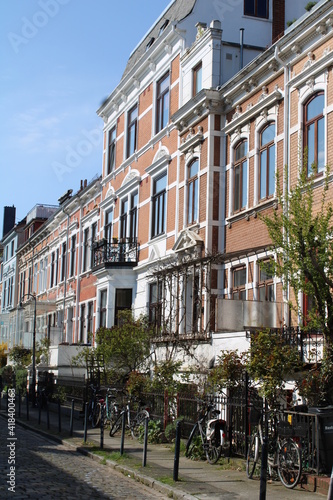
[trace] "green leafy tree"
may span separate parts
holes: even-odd
[[[135,319],[131,310],[120,311],[118,317],[118,324],[110,329],[104,328],[100,328],[96,334],[96,345],[97,343],[96,353],[104,356],[105,364],[111,366],[113,370],[119,373],[129,373],[133,371],[140,371],[146,368],[150,354],[152,333],[146,317],[142,316],[137,319]]]
[[[301,363],[298,351],[296,347],[286,344],[283,338],[279,333],[272,332],[268,330],[252,333],[247,366],[249,374],[254,381],[258,383],[261,395],[265,397],[270,407],[275,407],[279,402],[284,390],[286,381],[292,377],[301,367]]]
[[[213,386],[213,388],[221,391],[224,389],[228,389],[232,390],[239,387],[244,379],[244,374],[246,369],[247,357],[247,353],[239,353],[238,350],[224,350],[218,358],[215,366],[210,372],[208,376],[208,383]]]
[[[329,170],[321,183],[315,185],[315,167],[311,176],[307,177],[307,169],[303,168],[299,174],[299,178],[294,188],[285,194],[278,190],[278,197],[280,208],[271,215],[263,217],[277,257],[269,262],[271,272],[282,278],[285,289],[290,285],[293,290],[296,301],[290,304],[300,317],[302,313],[301,306],[297,300],[299,292],[303,292],[314,304],[304,319],[304,329],[316,329],[322,331],[325,339],[323,362],[317,368],[320,372],[320,376],[312,377],[309,372],[310,379],[317,380],[312,389],[317,392],[316,385],[319,379],[324,385],[320,393],[326,393],[326,402],[330,402],[329,392],[333,381],[332,367],[333,323],[333,298],[332,294],[333,284],[333,207],[328,198],[329,192]]]
[[[27,366],[31,363],[32,349],[25,348],[21,345],[14,345],[10,350],[9,355],[9,359],[14,362],[15,367],[22,368],[23,368]]]

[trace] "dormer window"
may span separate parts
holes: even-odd
[[[146,46],[146,51],[150,50],[149,49],[153,44],[155,40],[155,39],[153,36],[148,42]]]
[[[161,26],[159,31],[159,35],[157,36],[160,36],[166,28],[168,26],[169,22],[169,21],[167,18]]]

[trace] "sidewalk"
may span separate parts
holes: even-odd
[[[16,407],[16,423],[47,436],[57,441],[65,442],[76,448],[79,452],[87,454],[96,460],[104,460],[106,464],[161,492],[170,498],[181,499],[219,499],[234,500],[238,499],[257,500],[259,496],[259,480],[247,480],[243,461],[238,460],[238,470],[232,470],[221,464],[211,465],[203,461],[192,461],[181,455],[179,465],[179,482],[173,482],[174,454],[167,445],[148,445],[147,460],[147,466],[142,468],[143,452],[143,445],[129,437],[125,435],[124,456],[120,458],[120,436],[109,437],[109,426],[104,429],[104,440],[103,453],[98,452],[100,445],[100,429],[88,429],[87,444],[83,442],[84,432],[82,419],[76,411],[73,423],[73,435],[70,437],[70,410],[63,408],[61,419],[61,432],[59,432],[59,419],[57,413],[49,411],[49,430],[47,426],[47,417],[45,409],[41,413],[41,423],[38,423],[38,409],[29,407],[29,420],[27,420],[26,405],[22,403],[20,416],[17,403]],[[308,500],[326,498],[328,489],[329,480],[322,481],[324,487],[321,491],[325,496],[313,492],[316,484],[312,484],[312,492],[305,491],[304,486],[294,490],[287,490],[279,481],[267,482],[267,499],[291,500],[298,499]],[[6,420],[6,401],[2,398],[0,414],[1,418]],[[99,455],[91,452],[92,447]]]

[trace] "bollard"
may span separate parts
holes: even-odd
[[[124,408],[122,415],[122,424],[121,441],[120,450],[120,454],[123,455],[124,451],[124,440],[125,434],[126,416],[126,411]]]
[[[21,416],[21,394],[19,390],[18,397],[18,414],[20,418]]]
[[[100,448],[103,449],[104,443],[104,406],[102,403],[101,407],[100,418],[101,418],[100,423]]]
[[[73,434],[73,427],[74,411],[74,399],[72,399],[71,404],[70,422],[70,427],[69,432],[71,437]]]
[[[88,402],[86,402],[84,408],[84,443],[88,442],[87,441],[87,429],[88,411]]]
[[[266,436],[263,438],[262,453],[261,472],[260,477],[260,492],[259,499],[262,500],[266,500],[267,475],[267,470],[268,448],[268,439]]]
[[[28,393],[26,393],[26,413],[27,421],[29,421],[29,402]]]
[[[58,400],[58,427],[60,433],[61,431],[61,406],[59,398]]]
[[[38,423],[40,426],[41,422],[41,415],[42,403],[41,396],[40,394],[40,399],[38,405]]]
[[[147,462],[147,454],[148,436],[148,430],[149,418],[147,415],[145,419],[144,439],[143,455],[142,466],[145,467]]]
[[[173,479],[175,482],[178,481],[179,467],[180,446],[181,430],[181,421],[178,421],[176,427],[175,448],[174,464],[173,475]]]
[[[47,424],[47,428],[49,431],[50,427],[50,423],[49,412],[49,407],[48,400],[46,400],[46,408]]]

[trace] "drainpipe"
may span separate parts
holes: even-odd
[[[244,42],[244,28],[240,28],[240,71],[243,67],[243,60]]]
[[[274,56],[276,60],[284,69],[284,145],[283,152],[284,166],[287,165],[288,170],[288,174],[286,177],[283,172],[283,196],[285,200],[288,193],[290,182],[290,166],[289,162],[290,158],[290,151],[289,134],[290,130],[289,121],[289,116],[290,100],[289,96],[290,74],[290,67],[284,63],[282,59],[279,56],[279,46],[276,44],[275,49]],[[288,304],[289,298],[289,287],[283,292],[284,302]],[[285,314],[285,322],[286,326],[290,326],[289,323],[289,315]],[[285,207],[285,211],[288,211],[288,207]]]

